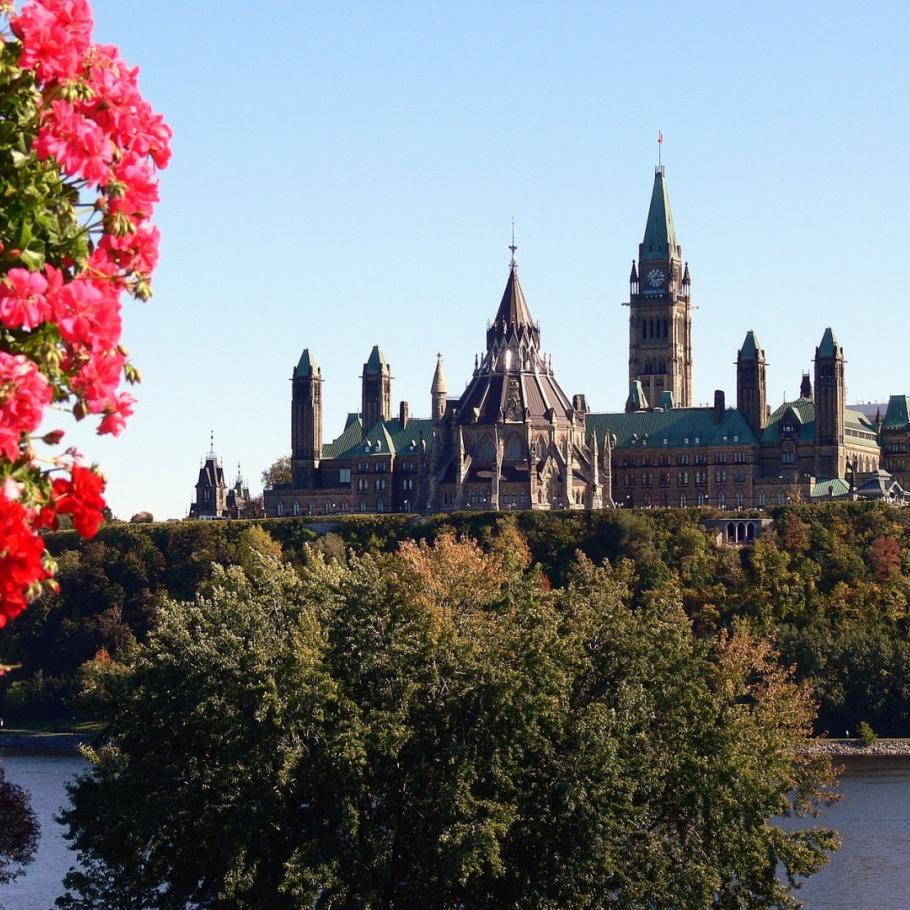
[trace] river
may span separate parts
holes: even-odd
[[[823,822],[841,831],[843,848],[820,874],[805,883],[799,895],[808,910],[905,910],[910,904],[910,760],[878,758],[851,763],[841,781],[842,800],[824,812]],[[53,817],[66,800],[65,782],[87,765],[80,757],[7,750],[1,759],[9,780],[29,790],[42,827],[42,837],[37,858],[20,880],[0,889],[0,902],[6,910],[52,910],[55,898],[62,892],[62,879],[74,858]]]

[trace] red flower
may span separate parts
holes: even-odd
[[[71,479],[57,478],[53,483],[54,508],[57,514],[72,514],[74,528],[83,536],[89,538],[96,534],[103,520],[105,480],[100,474],[93,470],[74,464],[71,470]]]
[[[45,542],[30,529],[30,512],[18,502],[8,500],[0,494],[0,627],[23,611],[28,603],[30,590],[34,593],[35,586],[50,577],[42,562]]]
[[[43,80],[70,80],[78,75],[90,44],[93,24],[87,0],[35,0],[24,7],[20,15],[12,18],[11,25],[14,33],[22,42],[23,48],[19,63],[22,68],[35,68]]]

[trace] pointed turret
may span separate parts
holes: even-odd
[[[294,376],[311,376],[320,372],[317,362],[307,347],[302,353],[298,363],[294,371]]]
[[[385,358],[381,348],[377,345],[374,345],[369,356],[368,360],[364,366],[364,373],[375,374],[379,374],[389,369],[389,365]]]
[[[827,327],[823,333],[823,337],[816,353],[816,357],[835,357],[839,352],[840,347],[836,337],[831,327]]]
[[[768,416],[766,382],[766,367],[765,354],[758,341],[754,332],[750,330],[746,335],[737,357],[737,407],[754,433],[759,437],[767,422]]]
[[[431,399],[432,417],[435,423],[440,423],[443,419],[445,414],[447,391],[447,382],[443,367],[441,354],[437,354],[437,362],[431,387]]]
[[[362,382],[362,410],[363,432],[367,433],[377,422],[389,420],[391,415],[391,370],[380,347],[375,345],[363,367]]]
[[[658,166],[655,170],[655,175],[645,232],[642,243],[640,261],[663,258],[679,258],[680,251],[676,235],[668,193],[664,166]]]
[[[540,331],[531,316],[517,273],[517,265],[513,254],[506,286],[495,318],[487,332],[487,354],[483,365],[498,371],[530,369],[540,356]],[[538,367],[545,370],[545,363],[539,362]]]

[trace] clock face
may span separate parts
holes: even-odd
[[[655,268],[650,271],[647,276],[650,286],[655,288],[660,286],[664,280],[664,273],[659,269]]]

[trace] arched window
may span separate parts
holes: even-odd
[[[384,503],[382,498],[377,500],[377,513],[381,514],[384,513]]]
[[[366,500],[361,500],[359,506],[360,512],[365,513],[367,510],[367,504]]]
[[[284,515],[284,503],[280,501],[277,504],[276,512],[279,517]]]
[[[735,504],[737,508],[742,508],[743,504],[743,494],[741,490],[737,490],[735,496]]]
[[[477,458],[481,461],[495,461],[496,457],[496,449],[491,434],[487,433],[482,437],[477,449]]]
[[[764,491],[760,491],[757,495],[757,503],[759,508],[764,508],[766,505],[766,495]]]
[[[514,433],[509,436],[505,451],[505,459],[509,461],[521,461],[524,457],[524,448],[518,435]]]
[[[685,494],[681,494],[680,497],[680,507],[684,509],[687,505],[687,498]]]
[[[298,516],[300,513],[300,506],[298,501],[294,500],[292,507],[292,512],[294,516]]]
[[[724,491],[720,491],[717,496],[717,504],[719,508],[723,509],[726,505],[726,499]]]

